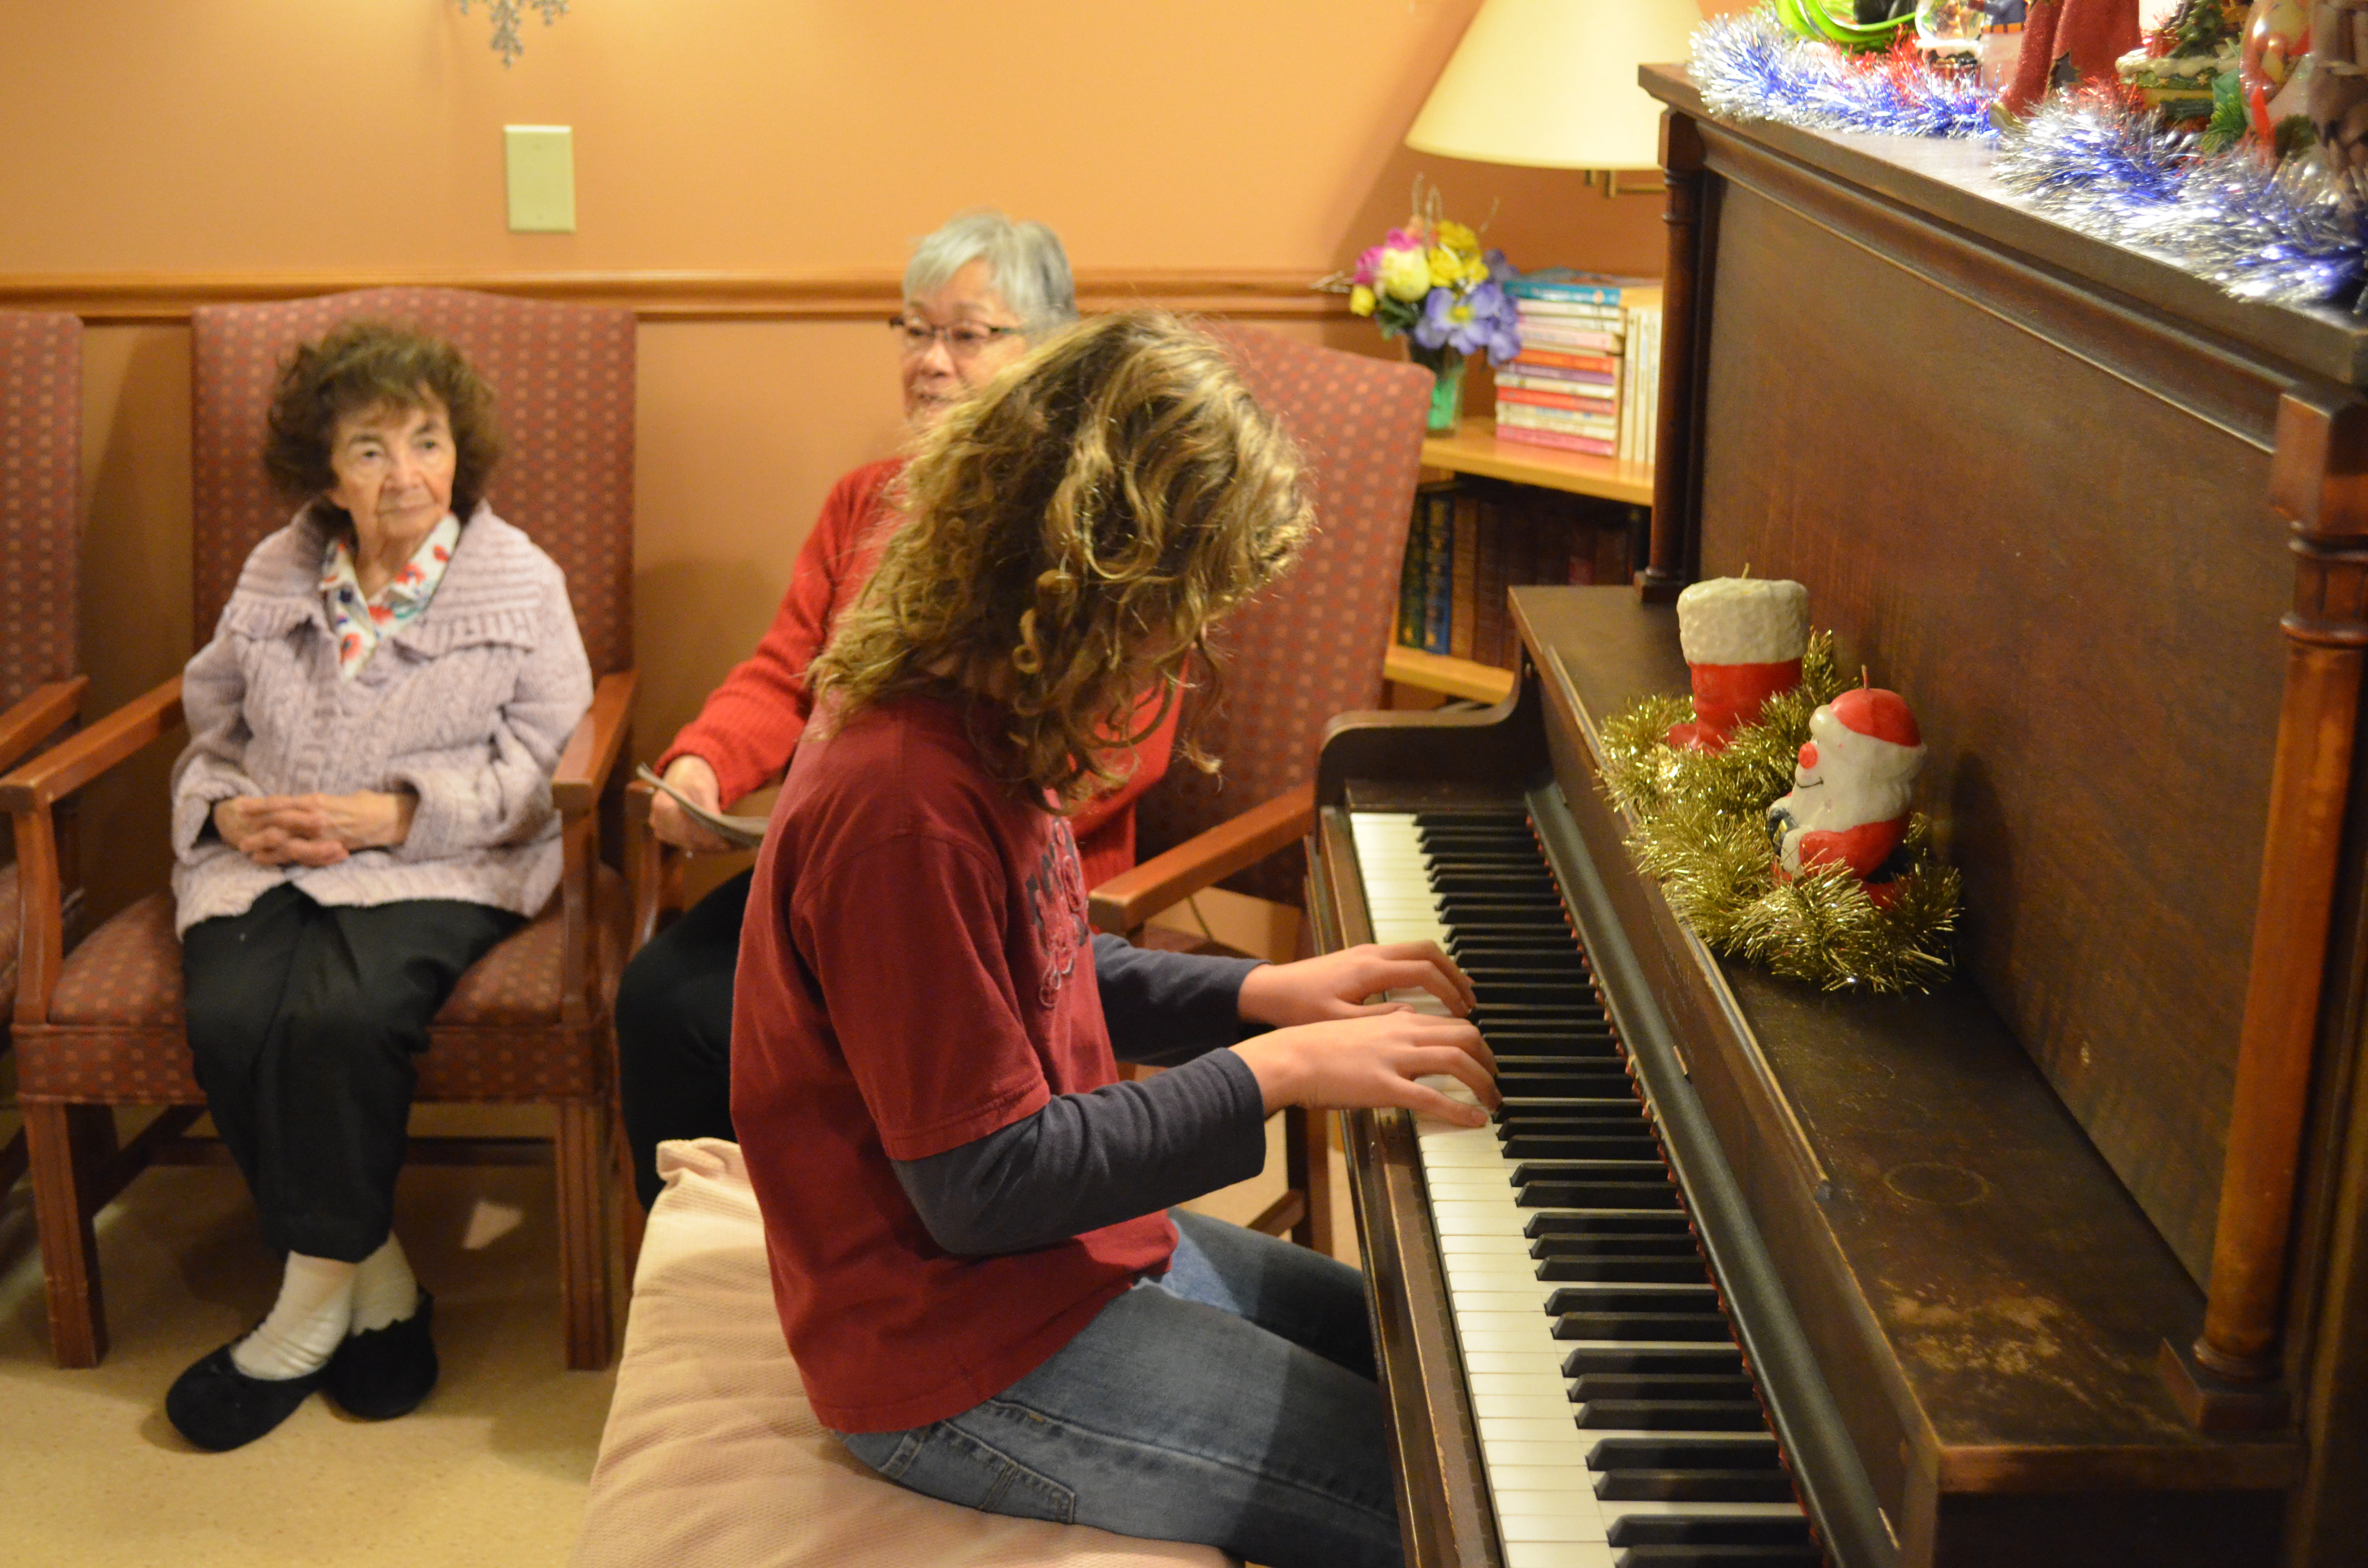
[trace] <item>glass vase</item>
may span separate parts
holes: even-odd
[[[1462,417],[1465,363],[1463,355],[1452,348],[1425,349],[1409,342],[1409,358],[1433,372],[1434,380],[1426,428],[1433,434],[1453,434]]]

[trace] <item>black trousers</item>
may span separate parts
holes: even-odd
[[[183,937],[187,1025],[198,1078],[217,1129],[249,1183],[268,1244],[279,1250],[358,1263],[382,1244],[391,1232],[394,1185],[405,1148],[416,1054],[427,1050],[428,1025],[467,967],[524,922],[515,914],[460,901],[409,901],[369,907],[325,906],[283,883],[242,914],[199,922]]]
[[[725,881],[644,946],[627,965],[616,994],[614,1019],[620,1052],[620,1092],[639,1196],[647,1208],[661,1189],[655,1168],[655,1145],[666,1139],[735,1138],[730,1116],[730,1045],[734,975],[753,869]]]

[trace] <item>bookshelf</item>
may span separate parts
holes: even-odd
[[[1464,418],[1453,434],[1432,436],[1422,444],[1422,461],[1425,467],[1647,506],[1652,503],[1653,468],[1577,452],[1496,438],[1494,419],[1483,416]],[[1510,693],[1513,678],[1510,672],[1487,664],[1393,645],[1385,661],[1385,678],[1391,683],[1453,698],[1494,703]]]
[[[1463,420],[1453,434],[1429,437],[1422,446],[1422,461],[1426,466],[1648,506],[1653,501],[1653,470],[1648,466],[1542,446],[1497,439],[1493,418],[1472,417]]]

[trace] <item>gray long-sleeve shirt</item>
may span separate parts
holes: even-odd
[[[1054,1097],[1037,1112],[999,1131],[922,1160],[892,1162],[900,1183],[935,1240],[952,1254],[979,1256],[1033,1248],[1149,1212],[1258,1174],[1265,1157],[1263,1096],[1247,1062],[1224,1048],[1245,1033],[1237,1010],[1241,983],[1256,961],[1139,949],[1117,937],[1099,935],[1093,939],[1098,991],[1118,1057],[1172,1069],[1155,1077]]]

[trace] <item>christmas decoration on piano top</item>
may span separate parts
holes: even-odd
[[[1746,579],[1698,584],[1679,598],[1680,630],[1697,696],[1642,698],[1602,727],[1604,788],[1635,824],[1628,846],[1641,867],[1660,882],[1673,910],[1713,950],[1827,989],[1893,993],[1927,989],[1949,976],[1961,879],[1931,851],[1930,823],[1908,805],[1924,749],[1912,714],[1898,695],[1863,686],[1845,690],[1828,634],[1807,635],[1804,592],[1797,584],[1732,585]],[[1798,680],[1753,702],[1748,692],[1790,664]]]
[[[1950,51],[1964,42],[1964,0],[1922,0],[1914,38],[1898,23],[1841,22],[1827,0],[1782,0],[1767,10],[1710,21],[1696,34],[1691,71],[1713,112],[1823,130],[1998,140],[1994,173],[2004,187],[2078,232],[2157,256],[2242,299],[2296,307],[2346,303],[2360,312],[2368,271],[2368,0],[2182,0],[2141,40],[2137,0],[1978,0],[1989,20],[1975,69]],[[2026,24],[2004,20],[2029,3]]]
[[[1452,430],[1460,415],[1464,358],[1485,350],[1493,365],[1502,365],[1520,351],[1515,307],[1501,285],[1517,274],[1499,250],[1482,248],[1477,230],[1444,217],[1441,193],[1417,176],[1410,218],[1378,244],[1364,250],[1353,268],[1318,279],[1315,289],[1348,294],[1350,312],[1374,320],[1384,338],[1406,336],[1410,358],[1433,372],[1436,386],[1429,426],[1434,431]]]

